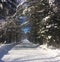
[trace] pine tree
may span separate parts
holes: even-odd
[[[48,8],[49,10],[48,6],[49,6],[46,0],[42,1],[36,0],[38,1],[33,0],[33,1],[30,0],[29,2],[30,4],[28,8],[28,9],[32,10],[30,12],[30,22],[32,23],[31,34],[31,35],[33,39],[32,41],[35,43],[43,44],[41,43],[43,43],[43,37],[40,31],[41,31],[42,27],[42,22],[41,22],[43,18],[47,16],[48,14]],[[33,5],[33,3],[34,3],[34,4]]]
[[[12,15],[16,12],[17,2],[16,0],[0,0],[0,18],[6,18],[7,16],[11,16]]]
[[[60,32],[59,31],[60,31],[60,28],[59,27],[60,27],[60,22],[59,21],[60,20],[60,17],[59,17],[60,15],[59,15],[60,12],[59,12],[59,4],[58,4],[59,2],[57,1],[58,2],[54,1],[54,3],[52,3],[53,4],[52,6],[49,6],[51,4],[47,0],[41,0],[41,1],[37,0],[38,1],[38,5],[37,2],[34,0],[33,1],[30,0],[28,1],[31,4],[29,6],[28,9],[32,10],[29,13],[30,14],[30,20],[32,22],[31,35],[32,36],[33,40],[34,43],[40,43],[41,44],[41,43],[47,43],[48,45],[53,45],[56,46],[57,44],[60,44],[59,40],[60,40]],[[55,4],[55,6],[53,6]],[[33,4],[33,3],[35,3]],[[32,2],[32,3],[31,3]],[[57,4],[57,5],[56,4]],[[57,8],[56,7],[57,7]]]

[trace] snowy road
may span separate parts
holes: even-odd
[[[53,50],[40,48],[27,48],[15,49],[17,47],[16,45],[13,49],[8,52],[9,53],[5,55],[2,59],[2,61],[7,62],[60,62],[60,54],[59,50]]]
[[[22,44],[19,44],[15,46],[9,51],[8,52],[7,54],[3,56],[1,60],[5,62],[60,62],[60,50],[56,49],[51,50],[51,49],[39,47],[35,48],[23,48],[25,47],[21,48],[20,49],[21,45]],[[18,47],[19,47],[19,48],[18,49]]]

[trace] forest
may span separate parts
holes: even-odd
[[[51,45],[55,47],[60,47],[60,0],[23,0],[23,3],[22,0],[0,0],[0,43],[6,43],[4,44],[8,43],[15,42],[17,43],[21,41],[23,34],[27,36],[24,36],[24,38],[28,37],[26,38],[31,42],[35,43],[36,44],[38,43],[39,45],[46,44],[48,45],[46,46],[51,46]],[[26,27],[28,28],[30,29],[26,29]],[[25,28],[25,33],[24,31]]]

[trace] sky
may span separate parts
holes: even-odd
[[[26,27],[22,29],[24,32],[24,33],[28,33],[30,30],[30,28],[28,27]]]
[[[30,28],[30,24],[26,26],[24,26],[23,25],[22,30],[24,33],[28,33],[29,32],[31,27]],[[26,16],[22,16],[21,18],[20,16],[20,22],[21,24],[27,21],[27,17]]]
[[[26,33],[30,31],[30,26],[27,25],[26,27],[22,27],[22,32],[23,30],[25,34]],[[20,17],[20,22],[21,24],[27,21],[27,16],[24,16]],[[21,3],[21,4],[25,2],[27,0],[16,0]]]
[[[20,23],[24,23],[27,19],[27,17],[26,16],[22,16],[21,18],[20,16]]]

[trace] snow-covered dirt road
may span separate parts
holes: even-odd
[[[19,44],[17,45],[11,49],[8,53],[9,54],[4,55],[1,60],[5,62],[60,62],[60,50],[56,49],[51,50],[51,49],[39,47],[35,48],[24,48],[26,47],[20,48],[21,46],[21,44]],[[18,48],[18,49],[17,50],[17,48]]]
[[[13,44],[7,44],[6,46],[6,44],[2,46],[0,46],[0,62],[60,62],[60,50],[58,49],[50,49],[45,46],[47,45],[42,45],[38,47],[36,47],[38,46],[30,42],[26,39],[21,41],[24,43],[22,43],[18,44],[20,43],[16,44],[15,43]],[[35,47],[35,48],[34,49],[34,47]]]

